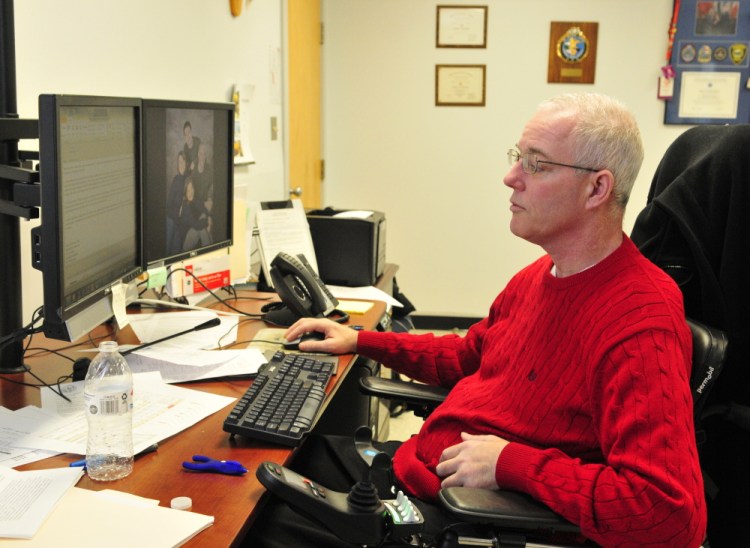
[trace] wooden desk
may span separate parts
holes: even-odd
[[[211,547],[229,546],[241,541],[252,522],[254,511],[265,491],[256,478],[255,471],[261,462],[268,461],[284,464],[290,460],[294,449],[238,437],[232,439],[221,429],[232,404],[188,429],[160,443],[157,451],[136,458],[133,474],[123,479],[112,482],[95,482],[85,475],[76,486],[94,490],[111,488],[158,500],[161,506],[169,507],[171,499],[178,496],[189,496],[193,502],[193,511],[215,516],[215,523],[192,539],[187,545]],[[239,461],[249,470],[244,476],[194,473],[183,470],[181,463],[197,453],[219,459]],[[53,354],[30,350],[27,362],[37,374],[49,383],[71,370],[71,362]],[[21,387],[0,378],[0,404],[13,410],[28,405],[41,405],[38,388]],[[196,389],[237,398],[244,394],[251,381],[246,379],[191,383],[185,386]],[[259,312],[264,301],[245,300],[249,297],[267,297],[275,299],[277,295],[240,291],[237,300],[229,300],[230,304],[246,312]],[[366,314],[353,316],[352,323],[375,328],[385,311],[385,303],[377,302]],[[81,456],[66,454],[23,466],[19,470],[41,469],[65,466]],[[329,394],[325,406],[334,396],[355,357],[340,356],[338,374],[328,388]],[[242,321],[237,341],[249,341],[258,330],[267,327],[262,321]],[[31,347],[62,348],[65,343],[34,338]],[[112,338],[111,329],[103,326],[91,334],[95,337]],[[29,374],[9,375],[14,380],[37,383]],[[64,350],[65,355],[79,357],[69,350]],[[213,308],[222,309],[224,305],[216,304]],[[97,345],[87,342],[84,347]]]

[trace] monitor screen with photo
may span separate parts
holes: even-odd
[[[143,202],[144,268],[153,268],[169,264],[232,245],[234,105],[230,103],[211,103],[187,101],[144,99],[142,109],[143,131]]]

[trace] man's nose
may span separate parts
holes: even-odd
[[[503,178],[503,183],[507,186],[515,189],[516,188],[523,184],[523,177],[524,173],[521,166],[521,162],[515,162],[510,168]]]

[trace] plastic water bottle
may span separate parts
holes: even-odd
[[[84,383],[84,398],[88,428],[88,434],[86,454],[86,467],[88,475],[94,480],[109,481],[122,478],[131,473],[134,461],[132,427],[133,403],[133,382],[131,370],[123,357],[118,351],[118,344],[113,341],[106,341],[99,344],[99,354],[91,361]]]

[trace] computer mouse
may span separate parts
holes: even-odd
[[[84,380],[91,362],[91,359],[87,357],[82,357],[84,358],[79,358],[74,362],[73,367],[72,380],[77,381]]]
[[[320,332],[313,331],[305,333],[300,337],[296,339],[289,341],[284,340],[282,343],[286,350],[299,350],[299,343],[312,340],[319,341],[325,339],[325,334]]]

